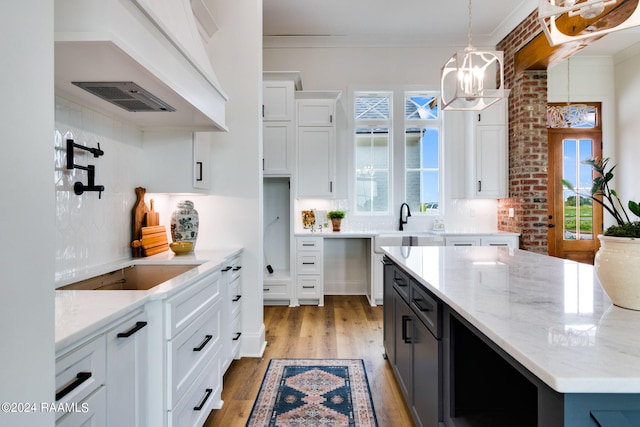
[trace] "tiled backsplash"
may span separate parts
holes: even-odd
[[[142,157],[142,133],[140,129],[116,121],[82,106],[56,97],[54,146],[55,166],[56,222],[56,279],[63,277],[74,271],[119,260],[130,256],[131,224],[131,209],[135,201],[134,188],[140,185],[139,163]],[[105,189],[100,198],[98,192],[86,192],[80,196],[74,193],[73,186],[78,180],[87,185],[87,172],[79,169],[66,170],[66,142],[69,138],[82,145],[96,148],[98,143],[105,154],[98,158],[83,150],[75,150],[75,163],[84,166],[91,164],[96,168],[95,185],[104,185]]]

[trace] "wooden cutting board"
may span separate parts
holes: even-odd
[[[141,232],[141,238],[138,240],[134,240],[131,244],[133,248],[142,248],[143,256],[149,256],[166,251],[169,249],[169,248],[165,226],[152,226],[150,227],[142,227]]]
[[[144,225],[145,218],[148,211],[148,209],[144,201],[144,197],[146,189],[142,187],[136,187],[135,191],[137,199],[132,210],[132,241],[139,240],[141,237],[141,230]],[[138,257],[142,256],[142,251],[140,246],[132,246],[132,253],[133,257]]]
[[[154,200],[150,198],[150,209],[146,214],[146,224],[144,224],[148,227],[161,225],[159,223],[159,213],[154,210]]]

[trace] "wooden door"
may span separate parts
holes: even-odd
[[[602,157],[601,133],[599,129],[549,129],[549,167],[548,171],[549,217],[548,242],[550,255],[562,258],[593,264],[594,257],[599,245],[597,235],[602,233],[602,207],[588,198],[579,196],[574,192],[563,187],[561,180],[564,179],[570,182],[583,194],[590,194],[593,176],[591,167],[580,162],[586,159]]]

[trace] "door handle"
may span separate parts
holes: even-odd
[[[553,228],[556,226],[553,224],[548,224],[548,228]]]
[[[408,335],[408,322],[412,321],[411,320],[411,317],[403,314],[402,319],[402,339],[405,343],[409,344],[411,343],[411,339]]]

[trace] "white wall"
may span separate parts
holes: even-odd
[[[350,90],[377,90],[425,88],[439,91],[441,67],[456,50],[451,47],[435,48],[413,47],[344,47],[322,48],[269,47],[264,49],[264,69],[271,71],[301,71],[303,90],[342,90],[341,104],[347,120],[352,110]],[[455,151],[461,149],[459,145],[462,135],[455,131],[461,126],[452,119],[448,126],[445,118],[444,139],[444,159],[445,163],[444,190],[445,199],[444,214],[448,230],[461,232],[470,231],[490,232],[497,230],[497,200],[475,200],[455,199],[451,197],[453,184],[464,172],[460,163],[455,161]],[[389,230],[398,228],[399,208],[403,201],[403,182],[398,179],[393,182],[393,198],[388,216],[356,216],[348,214],[344,222],[345,230]],[[328,209],[335,208],[353,210],[353,203],[345,198],[331,201],[301,200],[296,203],[295,212],[296,229],[302,228],[298,212],[307,208]],[[405,229],[417,231],[431,228],[433,216],[413,214]],[[394,162],[396,167],[403,162],[402,149],[394,147]],[[353,180],[351,158],[337,167],[350,169],[346,179]],[[352,156],[348,130],[342,151]]]
[[[0,79],[4,101],[0,105],[0,129],[2,133],[2,166],[0,170],[0,233],[4,247],[0,251],[1,290],[0,307],[0,340],[2,347],[0,354],[0,402],[33,403],[52,402],[54,394],[54,249],[54,195],[52,182],[53,172],[51,135],[54,126],[53,57],[53,2],[42,0],[25,0],[17,2],[3,2],[0,10],[4,23],[0,28],[0,50],[3,64],[0,68]],[[0,410],[0,425],[17,427],[54,425],[54,414],[38,411],[34,413],[8,413]]]
[[[615,64],[615,87],[617,103],[616,116],[617,137],[615,141],[615,156],[618,165],[616,171],[616,187],[625,204],[629,200],[640,201],[640,169],[637,162],[640,157],[640,123],[638,111],[640,92],[640,52]],[[634,215],[634,220],[639,220]]]
[[[264,267],[263,252],[262,137],[261,121],[262,87],[262,0],[210,0],[208,4],[220,29],[214,34],[209,47],[209,53],[216,65],[215,70],[222,87],[229,96],[226,115],[229,132],[215,135],[212,153],[213,167],[211,179],[213,196],[208,206],[201,206],[212,219],[212,227],[207,238],[218,243],[238,244],[244,246],[242,277],[243,294],[242,319],[243,336],[241,354],[259,356],[265,345],[263,318],[263,306],[262,285]]]

